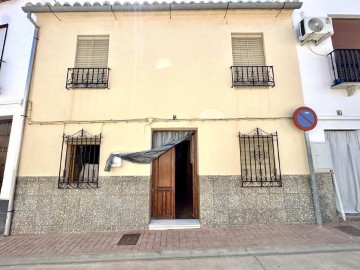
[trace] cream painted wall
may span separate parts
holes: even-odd
[[[268,132],[278,131],[283,174],[303,174],[308,173],[302,132],[295,128],[290,118],[294,110],[303,104],[296,52],[290,11],[284,11],[276,18],[277,11],[231,11],[224,20],[224,11],[200,12],[173,12],[171,21],[168,13],[116,13],[117,20],[110,14],[59,14],[60,22],[51,14],[39,14],[40,37],[36,59],[34,76],[30,99],[32,103],[30,120],[31,125],[26,126],[24,144],[19,176],[39,175],[49,176],[58,175],[62,134],[72,134],[83,128],[93,134],[103,133],[100,167],[103,168],[107,157],[113,151],[133,152],[150,148],[152,128],[198,128],[198,170],[200,175],[216,174],[231,175],[240,173],[238,132],[248,133],[257,126]],[[74,66],[77,35],[98,35],[110,34],[109,60],[110,74],[110,90],[65,90],[66,69]],[[230,66],[232,66],[231,33],[263,32],[267,65],[274,65],[275,88],[231,88]],[[174,114],[180,119],[194,119],[190,121],[155,121],[110,123],[89,125],[83,124],[51,125],[51,121],[84,121],[95,120],[155,118],[171,119]],[[124,161],[122,168],[114,168],[109,174],[100,170],[100,175],[150,175],[150,166],[134,164]],[[225,121],[231,118],[248,118],[275,118],[266,120],[237,120]],[[217,118],[217,121],[204,121],[204,118]]]
[[[20,171],[19,176],[51,176],[58,175],[63,131],[67,135],[76,133],[82,128],[93,135],[102,134],[99,176],[122,175],[150,175],[150,165],[134,164],[123,160],[121,168],[112,168],[110,172],[104,172],[105,162],[112,151],[133,152],[151,149],[151,134],[154,129],[180,129],[197,130],[198,145],[197,149],[198,161],[198,175],[236,175],[240,174],[239,132],[248,133],[258,127],[269,133],[277,131],[279,136],[279,142],[281,169],[283,174],[303,174],[308,173],[303,133],[294,126],[291,119],[282,119],[284,120],[240,121],[182,121],[147,123],[129,123],[82,125],[66,125],[65,130],[63,125],[50,126],[31,125],[26,127]]]
[[[282,18],[275,18],[275,12],[258,12],[250,15],[246,13],[229,13],[227,21],[223,19],[223,12],[200,13],[188,12],[179,15],[173,14],[171,21],[167,13],[155,13],[158,15],[139,13],[135,16],[128,14],[117,14],[118,20],[114,20],[112,14],[81,15],[77,14],[60,14],[61,22],[52,15],[39,15],[40,36],[33,85],[31,99],[33,103],[32,121],[57,120],[120,119],[150,117],[170,117],[176,113],[179,118],[203,116],[204,110],[214,110],[221,116],[227,117],[246,116],[280,116],[289,115],[295,107],[302,103],[302,98],[290,14]],[[266,63],[274,66],[275,78],[277,86],[272,89],[231,89],[231,74],[229,69],[232,64],[231,37],[232,32],[264,32]],[[109,58],[110,76],[110,90],[64,90],[67,69],[74,66],[77,35],[110,34]],[[57,100],[57,107],[53,106],[52,100]],[[169,67],[161,67],[167,63]]]

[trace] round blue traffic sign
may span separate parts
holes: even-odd
[[[306,107],[301,107],[296,110],[295,111],[293,115],[293,119],[296,126],[300,129],[304,131],[308,131],[313,129],[316,126],[317,122],[317,116],[315,112],[310,108]]]

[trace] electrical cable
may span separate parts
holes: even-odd
[[[286,2],[284,2],[282,7],[276,16],[276,19],[280,13],[281,13],[285,6]]]
[[[62,20],[52,11],[50,4],[46,4],[44,5],[48,6],[49,9],[54,16],[60,21]]]
[[[32,121],[28,116],[28,125],[56,125],[77,124],[105,124],[128,123],[139,123],[143,122],[145,123],[152,122],[150,123],[157,122],[201,122],[212,121],[216,122],[221,121],[235,121],[246,120],[250,121],[271,120],[292,119],[292,116],[285,116],[281,117],[249,117],[227,118],[197,118],[177,119],[175,120],[171,118],[156,118],[148,117],[150,118],[127,119],[120,119],[98,120],[69,120],[47,121]]]
[[[312,42],[309,42],[308,46],[310,50],[310,51],[316,55],[324,57],[327,57],[327,55],[325,55],[315,52],[311,46]]]

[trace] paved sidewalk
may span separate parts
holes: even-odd
[[[126,232],[105,232],[74,234],[21,235],[13,235],[8,237],[0,236],[0,261],[6,261],[10,262],[12,258],[19,263],[31,260],[35,257],[38,262],[41,258],[54,260],[54,256],[60,259],[66,257],[76,259],[82,258],[89,259],[91,254],[99,256],[92,256],[100,260],[105,258],[117,260],[122,256],[123,259],[139,258],[155,258],[201,256],[219,256],[222,252],[227,255],[272,254],[280,254],[290,252],[324,252],[328,250],[360,250],[360,236],[351,236],[335,228],[335,226],[352,226],[360,230],[360,221],[347,222],[327,224],[319,227],[314,224],[270,225],[245,226],[229,228],[207,228],[184,230],[151,231],[145,230]],[[136,245],[130,246],[120,246],[116,245],[124,233],[140,233],[141,235]]]

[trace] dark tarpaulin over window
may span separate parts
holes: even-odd
[[[158,157],[167,151],[171,148],[185,140],[190,139],[194,132],[188,131],[163,131],[161,132],[154,132],[153,137],[152,146],[151,150],[144,151],[131,153],[125,153],[115,152],[110,155],[107,160],[104,171],[110,171],[112,163],[113,158],[117,157],[134,163],[147,164],[151,163],[154,159]]]

